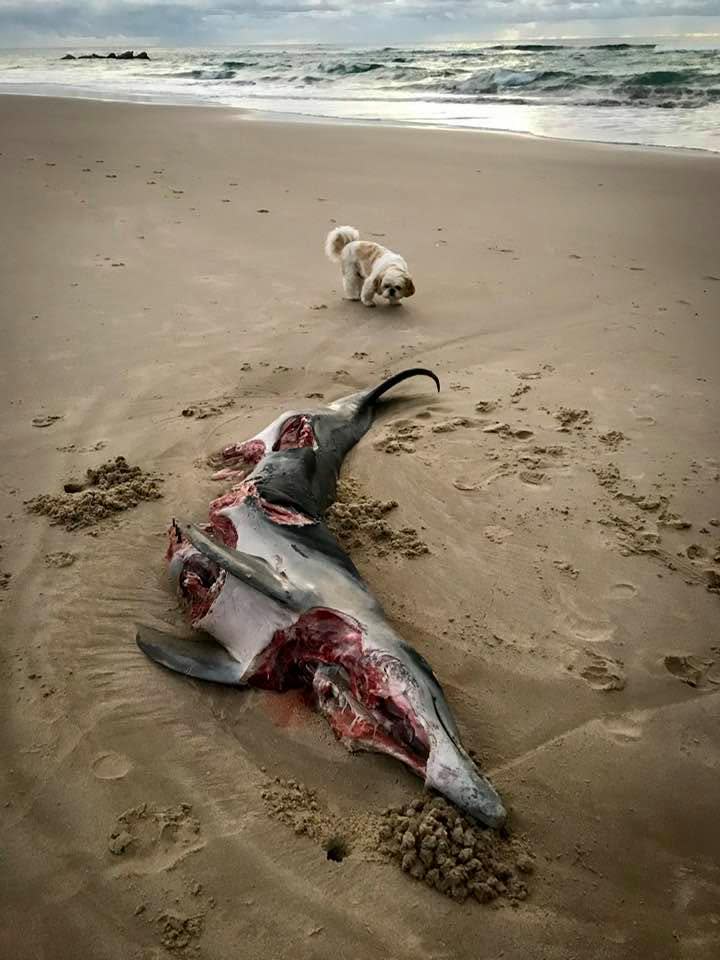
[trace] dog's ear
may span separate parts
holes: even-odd
[[[405,277],[405,297],[412,297],[415,293],[415,287],[413,282],[410,277]]]

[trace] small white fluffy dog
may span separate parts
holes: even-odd
[[[345,299],[360,300],[366,307],[373,307],[376,294],[386,299],[390,304],[397,305],[402,298],[412,296],[416,290],[409,274],[406,261],[398,254],[375,242],[361,241],[359,233],[354,227],[342,226],[331,230],[325,241],[325,253],[331,261],[341,263]]]

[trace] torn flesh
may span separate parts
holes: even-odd
[[[228,480],[240,482],[258,465],[266,454],[272,451],[309,447],[318,448],[312,426],[310,413],[285,412],[258,434],[246,441],[227,445],[220,452],[210,459],[211,464],[219,468],[211,478],[218,481]]]
[[[170,570],[193,626],[214,636],[238,667],[229,671],[222,666],[222,682],[247,684],[279,691],[301,687],[311,692],[316,707],[327,719],[336,736],[350,749],[375,750],[397,758],[477,820],[498,828],[506,818],[501,799],[462,747],[455,724],[439,684],[427,662],[394,632],[378,603],[349,560],[343,564],[341,548],[328,549],[329,532],[318,521],[292,506],[292,496],[277,504],[260,495],[253,471],[268,461],[270,452],[317,446],[317,433],[328,434],[317,418],[323,414],[289,412],[247,442],[226,446],[216,461],[222,468],[214,478],[233,481],[233,488],[211,502],[204,536],[223,548],[217,550],[195,537],[192,545],[174,523],[167,555]],[[362,393],[331,404],[329,411],[362,411]],[[329,439],[326,463],[337,471],[334,441]],[[168,659],[159,661],[186,672]]]
[[[174,528],[169,553],[177,579],[179,592],[185,603],[193,626],[214,635],[243,668],[243,680],[246,684],[278,691],[301,687],[312,691],[316,705],[329,722],[336,736],[351,749],[365,749],[388,753],[407,764],[423,778],[429,750],[428,734],[404,693],[403,682],[398,680],[398,667],[389,656],[365,645],[362,624],[335,610],[315,607],[298,616],[222,571],[186,541],[180,541]]]

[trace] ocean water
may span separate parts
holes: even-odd
[[[512,131],[551,137],[700,149],[720,152],[720,37],[699,39],[678,37],[640,43],[622,41],[456,44],[433,46],[367,48],[320,45],[258,45],[211,50],[149,49],[151,61],[61,61],[64,50],[0,51],[0,92],[60,95],[129,101],[210,104],[236,107],[287,116],[369,122],[385,122]]]

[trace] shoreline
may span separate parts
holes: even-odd
[[[332,117],[325,117],[321,115],[287,113],[216,103],[196,97],[188,97],[187,101],[168,99],[131,99],[105,95],[85,93],[52,94],[42,91],[32,93],[25,90],[7,91],[8,83],[0,87],[0,97],[26,97],[36,99],[130,105],[128,106],[212,109],[216,111],[226,111],[248,121],[278,123],[382,129],[413,130],[490,135],[535,140],[541,142],[573,144],[684,155],[697,154],[720,157],[720,147],[717,151],[707,147],[648,144],[641,142],[616,141],[547,135],[526,131],[455,124],[444,124],[378,119],[374,120]]]

